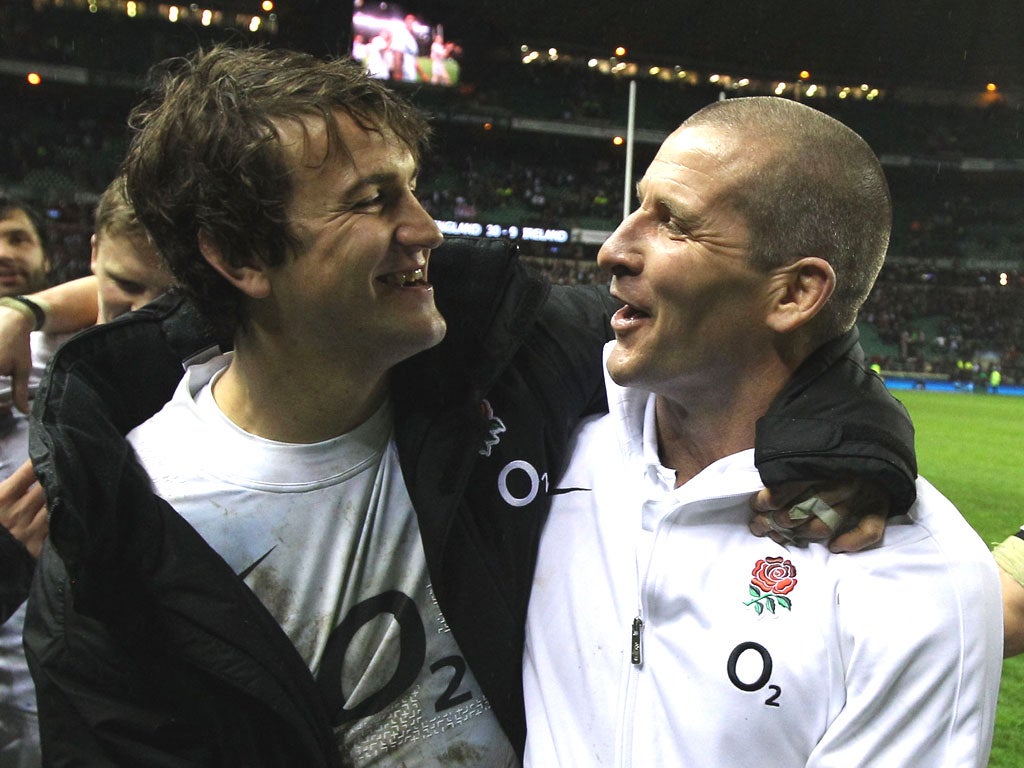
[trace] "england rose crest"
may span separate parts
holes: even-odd
[[[777,606],[790,611],[793,602],[788,596],[797,585],[796,568],[789,560],[778,556],[759,559],[751,572],[752,578],[748,589],[752,599],[743,604],[752,607],[759,616],[767,609],[769,613],[775,614]]]

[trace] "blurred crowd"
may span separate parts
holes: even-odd
[[[1011,378],[1022,378],[1018,357],[1024,320],[1020,274],[1024,251],[1024,202],[1019,171],[962,170],[965,157],[1008,163],[1021,158],[1022,113],[995,103],[981,108],[823,100],[813,105],[850,124],[882,155],[904,158],[887,164],[896,212],[889,262],[861,318],[878,362],[891,370],[953,372],[960,357],[1000,367]],[[627,81],[601,75],[582,64],[523,66],[514,61],[489,73],[486,82],[449,89],[425,88],[411,95],[434,119],[433,151],[425,158],[418,188],[425,207],[437,219],[610,233],[622,216],[626,151],[605,138],[587,138],[585,128],[625,124]],[[0,41],[0,58],[35,60],[97,69],[96,80],[110,80],[105,88],[48,82],[38,89],[10,78],[0,83],[0,96],[7,106],[0,116],[0,190],[38,202],[47,215],[56,280],[87,273],[92,210],[106,184],[116,173],[127,142],[126,112],[138,97],[137,84],[152,57],[181,53],[217,30],[167,32],[167,25],[135,23],[124,47],[101,45],[100,25],[127,25],[124,18],[75,14],[75,36],[61,33],[69,13],[55,6],[40,9],[55,32],[41,37],[25,26],[38,22],[21,2],[0,8],[0,19],[11,33]],[[709,86],[685,87],[646,79],[639,88],[637,126],[665,133],[718,93]],[[598,282],[605,279],[594,263],[600,236],[583,243],[521,243],[525,255],[556,282]],[[647,167],[656,146],[638,142],[634,150],[635,168]],[[516,117],[546,122],[546,133],[512,128]],[[118,67],[125,73],[122,83],[112,78]]]

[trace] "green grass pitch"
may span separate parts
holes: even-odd
[[[896,391],[895,395],[905,404],[915,423],[919,472],[955,503],[982,538],[991,547],[1016,531],[1024,522],[1024,491],[1021,443],[1024,436],[1024,397],[962,393],[935,393],[915,391]],[[1023,655],[1004,662],[993,749],[988,768],[1019,768],[1024,760],[1024,660]]]

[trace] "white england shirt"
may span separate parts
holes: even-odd
[[[282,627],[310,667],[329,705],[344,764],[355,766],[399,765],[445,766],[457,755],[478,766],[516,765],[514,753],[457,646],[432,595],[416,517],[403,480],[393,439],[390,405],[385,405],[363,424],[345,435],[316,444],[287,444],[248,435],[224,416],[213,399],[210,383],[227,367],[228,355],[189,369],[171,401],[161,411],[128,435],[157,490],[245,580]]]
[[[528,724],[527,765],[548,768],[578,766],[685,766],[689,768],[812,768],[860,766],[986,766],[990,747],[1001,667],[1001,607],[998,578],[988,549],[949,502],[925,480],[918,480],[918,499],[908,516],[891,520],[881,547],[858,554],[832,555],[824,546],[786,547],[748,533],[749,497],[762,487],[749,450],[722,459],[676,489],[673,473],[658,462],[652,396],[623,389],[608,381],[611,414],[588,421],[578,431],[570,465],[558,487],[573,490],[557,494],[542,539],[529,610],[524,675]]]

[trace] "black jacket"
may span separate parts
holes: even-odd
[[[325,706],[303,661],[261,602],[167,503],[155,496],[123,436],[169,400],[186,359],[210,343],[187,303],[165,301],[110,325],[85,332],[60,350],[34,404],[31,452],[51,510],[51,542],[41,558],[26,624],[26,646],[37,688],[44,753],[47,765],[248,766],[326,766],[340,763]],[[525,733],[520,677],[524,623],[538,539],[548,505],[546,492],[564,463],[569,434],[581,415],[605,407],[599,351],[607,336],[610,299],[603,289],[551,287],[526,273],[503,245],[485,242],[446,245],[432,256],[431,277],[450,330],[442,344],[400,365],[392,377],[396,440],[406,481],[417,515],[435,594],[460,647],[513,744],[521,751]]]
[[[866,367],[857,329],[853,330],[819,348],[803,362],[757,424],[755,464],[765,485],[772,486],[791,481],[812,479],[841,480],[856,476],[874,479],[889,491],[892,515],[905,513],[916,499],[916,486],[905,479],[917,476],[913,425],[903,405],[889,394],[882,379]]]
[[[31,580],[34,566],[34,561],[25,546],[13,537],[6,528],[0,525],[0,624],[6,621],[19,607],[25,600]]]

